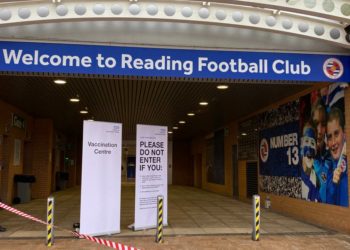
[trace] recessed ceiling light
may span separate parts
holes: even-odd
[[[54,80],[54,83],[59,85],[63,85],[67,83],[66,80],[61,79],[58,79]]]
[[[70,98],[70,102],[78,102],[81,100],[77,97],[73,97],[75,98]]]
[[[247,134],[248,133],[243,133],[245,132],[241,133],[242,136],[246,136]]]
[[[179,128],[176,126],[174,126],[173,129],[176,130]]]
[[[185,124],[187,122],[183,121],[179,121],[179,124]]]
[[[207,106],[208,104],[208,102],[203,102],[205,101],[201,102],[198,104],[202,106]]]
[[[195,116],[195,113],[189,112],[191,113],[187,113],[187,116]]]
[[[168,134],[173,134],[173,132],[172,131],[168,131]]]
[[[86,106],[85,109],[80,111],[81,114],[88,114],[88,109]]]
[[[218,84],[217,89],[223,90],[226,89],[228,89],[228,85],[219,85]]]

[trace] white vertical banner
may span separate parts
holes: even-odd
[[[157,224],[157,198],[160,194],[164,197],[163,204],[163,221],[164,225],[167,225],[167,171],[168,164],[167,159],[167,152],[168,138],[167,127],[162,126],[142,125],[137,125],[136,165],[136,179],[135,202],[135,218],[134,229],[139,230],[149,228],[155,228]]]
[[[120,232],[121,170],[122,127],[122,124],[106,122],[90,121],[84,121],[83,142],[81,198],[80,217],[80,233],[94,236],[112,234]]]

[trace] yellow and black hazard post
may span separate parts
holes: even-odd
[[[156,242],[159,243],[163,243],[163,196],[158,196],[157,199],[157,223],[156,238]]]
[[[254,195],[253,198],[253,227],[252,238],[254,241],[258,241],[260,236],[260,196],[258,195]]]
[[[47,201],[47,246],[50,247],[53,245],[54,241],[54,197],[49,197]]]

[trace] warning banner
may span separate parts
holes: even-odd
[[[167,142],[167,127],[146,125],[137,125],[137,138],[136,177],[135,220],[134,229],[139,230],[149,228],[156,228],[157,224],[157,196],[164,196],[164,225],[167,225]]]

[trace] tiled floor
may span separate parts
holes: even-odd
[[[250,234],[252,230],[252,208],[250,204],[243,203],[224,196],[219,195],[194,188],[181,186],[169,186],[168,222],[169,226],[165,229],[164,236],[205,235],[231,235]],[[72,224],[79,221],[80,197],[80,187],[67,190],[55,193],[55,224],[64,230],[56,230],[56,238],[61,237],[71,237],[69,230],[72,230]],[[270,211],[263,209],[261,213],[261,233],[266,235],[285,234],[295,235],[296,234],[326,234],[330,233],[328,230],[304,223]],[[0,211],[0,217],[1,225],[7,228],[7,232],[0,233],[0,239],[7,239],[45,237],[45,226],[29,220],[20,217],[5,211]],[[127,227],[133,223],[134,213],[134,186],[130,184],[124,184],[122,188],[121,232],[117,237],[130,236],[155,236],[155,229],[134,232]],[[29,203],[16,205],[16,208],[38,218],[45,220],[46,212],[46,200],[34,200]]]

